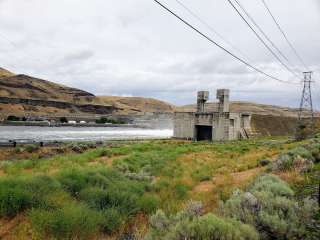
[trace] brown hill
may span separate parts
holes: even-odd
[[[243,102],[233,101],[235,102],[231,102],[230,109],[231,112],[245,112],[257,115],[268,115],[275,116],[288,117],[292,117],[296,118],[298,114],[298,109],[296,108],[283,107],[279,106],[263,104],[260,104],[248,102]],[[194,104],[190,104],[192,105],[187,105],[180,107],[177,108],[177,111],[188,112],[195,112],[196,110],[196,105]],[[210,102],[206,104],[206,110],[209,111],[217,111],[217,103],[211,102]],[[315,115],[319,117],[319,113],[315,113],[317,114]]]
[[[157,113],[171,113],[175,111],[175,106],[172,105],[166,102],[151,98],[133,97],[129,97],[107,96],[101,96],[97,98],[102,102],[102,103],[115,106],[116,108],[123,109],[122,112],[125,113],[150,112]]]
[[[16,75],[7,70],[0,68],[0,116],[4,117],[10,114],[23,115],[67,115],[84,114],[104,114],[109,113],[112,108],[112,114],[141,114],[147,112],[167,112],[172,113],[174,109],[173,105],[155,99],[136,97],[112,97],[104,96],[98,97],[88,92],[78,89],[69,87],[59,84],[25,75]],[[103,109],[104,106],[108,109]]]
[[[9,77],[14,75],[14,74],[5,69],[4,69],[0,67],[0,78],[3,77]]]
[[[75,101],[78,103],[81,102],[92,102],[94,98],[94,95],[85,91],[65,86],[50,82],[45,80],[39,79],[25,75],[5,75],[0,78],[0,96],[13,98],[32,99],[50,100],[70,102]]]

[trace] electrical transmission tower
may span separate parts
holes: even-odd
[[[312,97],[311,85],[312,81],[312,72],[304,72],[303,90],[300,105],[298,117],[298,124],[296,134],[296,138],[297,140],[301,140],[313,135],[315,127],[314,118],[313,106]]]

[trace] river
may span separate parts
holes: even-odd
[[[0,126],[0,140],[4,141],[8,140],[21,139],[25,139],[39,141],[87,141],[110,140],[151,139],[168,138],[172,137],[173,133],[173,129],[147,129],[116,127],[118,128],[111,127],[109,128],[103,127],[87,127],[89,128],[81,127],[80,128],[74,127],[37,127],[15,126]]]

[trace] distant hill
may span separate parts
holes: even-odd
[[[166,102],[151,98],[133,97],[129,97],[107,96],[99,96],[98,98],[102,103],[110,105],[113,105],[120,109],[122,109],[123,113],[138,112],[161,112],[170,113],[174,112],[176,107]]]
[[[5,69],[4,69],[0,67],[0,78],[3,77],[9,77],[14,75],[14,74]]]
[[[231,112],[237,112],[235,113],[244,112],[259,115],[269,115],[273,116],[290,117],[297,117],[298,111],[300,109],[294,108],[284,107],[272,105],[254,103],[250,102],[243,102],[233,101],[235,102],[231,102],[230,109]],[[196,110],[196,104],[192,104],[183,106],[177,108],[177,111],[186,112],[195,112]],[[217,111],[217,104],[218,103],[210,102],[206,104],[206,110],[209,111]],[[316,116],[319,116],[319,113],[316,113]]]
[[[149,98],[133,97],[96,96],[89,92],[44,80],[21,74],[15,74],[5,69],[0,68],[0,116],[6,116],[10,114],[23,115],[59,115],[90,114],[94,115],[99,114],[106,114],[112,112],[112,114],[142,114],[148,112],[161,112],[172,113],[174,110],[174,106],[159,100]]]
[[[70,101],[83,102],[92,102],[95,96],[92,94],[85,91],[65,86],[50,82],[45,80],[39,79],[25,75],[9,75],[5,76],[5,71],[4,76],[0,77],[0,96],[5,97],[32,99],[50,100],[72,102]]]

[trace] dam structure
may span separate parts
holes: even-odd
[[[236,113],[230,112],[230,103],[229,98],[230,94],[230,90],[226,89],[217,90],[218,107],[213,111],[208,110],[206,104],[209,99],[209,91],[202,91],[198,92],[197,101],[197,112],[174,112],[174,138],[181,139],[185,139],[197,141],[222,141],[246,139],[250,138],[251,126],[251,114],[247,113]]]

